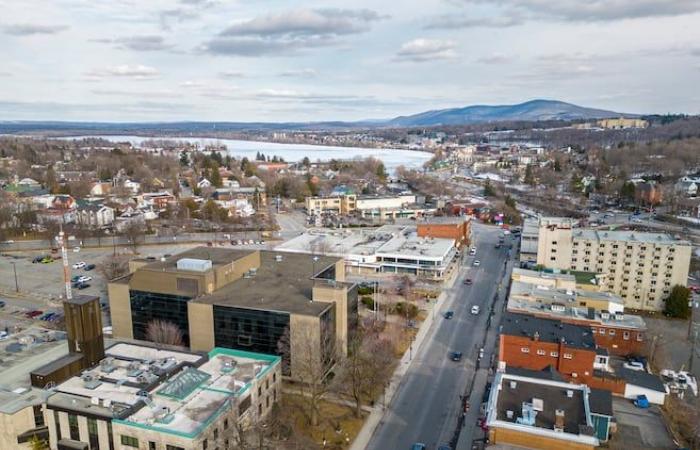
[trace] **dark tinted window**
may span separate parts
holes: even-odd
[[[159,319],[171,322],[178,326],[183,333],[184,341],[185,345],[189,345],[189,332],[187,306],[190,297],[172,295],[139,291],[130,291],[132,322],[134,339],[146,340],[146,335],[148,324],[151,320]]]

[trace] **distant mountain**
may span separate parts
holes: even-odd
[[[574,120],[618,117],[622,115],[626,117],[635,117],[635,114],[625,114],[604,110],[584,107],[560,101],[538,99],[515,105],[498,105],[494,106],[480,105],[429,111],[413,115],[397,117],[385,123],[385,125],[404,127],[421,126],[460,125],[476,123],[506,121]]]
[[[152,122],[117,123],[89,122],[33,121],[0,121],[0,133],[45,133],[57,135],[114,134],[131,134],[135,133],[155,136],[184,135],[201,136],[218,132],[296,130],[345,130],[396,127],[423,127],[445,125],[463,125],[488,122],[513,121],[570,120],[580,120],[617,117],[639,117],[634,114],[624,114],[603,110],[583,107],[555,100],[533,100],[521,104],[492,106],[480,105],[430,111],[408,116],[402,116],[391,119],[369,120],[350,122],[337,121],[307,122]]]

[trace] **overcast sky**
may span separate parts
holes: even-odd
[[[582,105],[632,113],[700,112],[700,0],[325,0],[321,1],[237,0],[0,0],[0,120],[174,121],[179,120],[266,121],[348,120],[390,117],[432,109],[477,104],[512,104],[536,98],[558,99]]]

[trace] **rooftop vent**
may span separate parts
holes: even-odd
[[[234,371],[237,365],[236,361],[232,359],[227,359],[223,362],[221,370],[222,374],[226,374],[230,373]]]
[[[275,261],[279,262],[283,261],[283,256],[281,255],[276,255],[275,257]]]
[[[201,272],[205,272],[212,269],[212,261],[208,260],[189,258],[182,258],[177,261],[176,265],[178,270],[187,271]]]
[[[172,357],[160,359],[154,362],[151,366],[151,370],[157,375],[163,375],[167,373],[176,367],[177,363],[176,359]]]
[[[86,389],[93,390],[95,389],[102,384],[98,377],[91,373],[86,373],[81,376],[82,381],[83,379],[83,384]]]
[[[507,418],[512,420],[514,415],[514,412],[511,410],[507,410],[506,412],[506,416]]]
[[[603,310],[601,313],[601,318],[605,320],[611,319],[610,318],[610,314],[607,310]]]
[[[167,424],[173,421],[174,417],[170,412],[170,408],[166,406],[160,406],[155,409],[153,414],[155,421],[162,424]]]
[[[534,426],[537,413],[533,408],[532,404],[523,401],[522,408],[522,416],[515,421],[519,424],[530,426]]]
[[[619,312],[615,314],[615,318],[617,321],[621,321],[624,320],[624,314],[621,312]]]
[[[533,410],[538,411],[543,411],[543,408],[544,404],[542,399],[536,398],[532,398],[532,406]]]
[[[573,390],[569,390],[571,389],[567,390],[566,389],[566,394],[567,398],[573,398]]]
[[[515,381],[510,381],[509,385],[511,389],[516,389],[517,385],[517,382]]]
[[[103,372],[110,373],[117,369],[114,363],[114,359],[111,357],[107,357],[100,362],[100,367]]]

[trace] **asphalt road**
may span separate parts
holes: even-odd
[[[504,262],[507,257],[507,250],[494,248],[500,232],[497,228],[474,224],[473,231],[477,248],[477,257],[466,257],[458,280],[449,291],[441,313],[451,309],[455,313],[451,320],[441,319],[434,322],[420,348],[414,350],[414,356],[401,384],[382,421],[373,435],[367,448],[371,450],[410,449],[413,443],[422,442],[431,450],[452,440],[461,414],[461,397],[473,375],[479,348],[485,335],[489,308],[503,273]],[[464,356],[461,362],[453,362],[447,355],[452,351],[462,351]],[[471,315],[470,310],[473,305],[479,305],[482,312],[478,315]],[[471,278],[474,283],[468,287],[461,282],[465,278]],[[480,267],[473,267],[474,258],[481,261]]]

